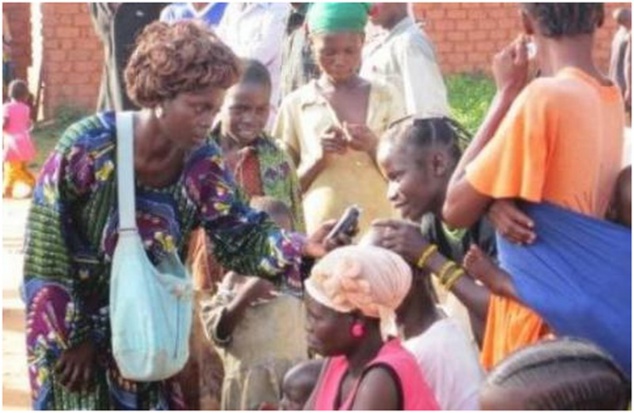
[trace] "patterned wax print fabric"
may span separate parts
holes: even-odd
[[[117,238],[118,214],[116,195],[116,134],[114,113],[108,112],[86,118],[69,127],[44,165],[37,182],[27,224],[24,273],[27,320],[27,355],[33,409],[174,409],[184,407],[178,386],[172,381],[145,383],[130,382],[121,378],[111,353],[108,306],[110,266]],[[219,148],[210,141],[192,150],[186,159],[181,175],[174,184],[160,189],[151,188],[136,182],[137,225],[150,259],[155,264],[175,249],[183,260],[192,228],[202,226],[213,241],[215,254],[221,264],[236,271],[268,277],[293,291],[300,286],[299,271],[302,236],[281,231],[264,215],[246,206],[222,160]],[[97,349],[97,358],[91,391],[71,393],[60,386],[53,368],[62,351],[90,339]]]
[[[294,230],[304,232],[304,218],[299,181],[292,161],[281,146],[266,134],[262,134],[248,146],[238,151],[236,156],[226,159],[227,166],[234,174],[236,182],[241,185],[249,197],[258,195],[269,196],[282,201],[290,210],[293,218]],[[215,142],[219,144],[219,135],[214,135]],[[256,172],[259,176],[257,178],[253,177]],[[257,166],[257,171],[250,171]]]
[[[267,135],[263,134],[249,145],[231,154],[225,156],[225,163],[234,176],[235,180],[248,197],[261,196],[270,196],[283,202],[291,211],[294,231],[304,232],[305,228],[303,209],[301,201],[301,192],[298,179],[291,159],[280,146]],[[219,281],[224,272],[218,265],[211,254],[212,248],[204,233],[196,231],[190,243],[190,248],[187,261],[191,264],[195,282],[196,289],[213,289],[214,283]],[[218,145],[220,141],[220,127],[212,131],[212,137]]]

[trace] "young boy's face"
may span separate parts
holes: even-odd
[[[254,141],[262,132],[268,120],[270,109],[270,90],[267,86],[254,83],[239,83],[228,89],[223,105],[221,116],[223,132],[242,146],[247,145]]]
[[[317,63],[322,71],[335,81],[344,81],[354,76],[361,63],[361,56],[364,39],[364,35],[360,33],[346,32],[337,33],[319,34],[311,37],[313,54]]]

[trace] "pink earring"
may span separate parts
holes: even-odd
[[[155,109],[155,116],[160,119],[161,118],[164,116],[164,112],[162,107],[161,106],[157,106]]]
[[[351,329],[351,333],[352,337],[356,338],[360,338],[364,336],[365,332],[365,328],[360,322],[356,322],[352,325]]]

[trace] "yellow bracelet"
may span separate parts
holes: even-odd
[[[430,258],[432,254],[436,252],[438,248],[435,244],[432,244],[425,248],[417,262],[417,267],[421,269],[423,269],[426,261]]]
[[[465,275],[465,271],[461,268],[457,268],[450,274],[443,286],[447,291],[450,291],[456,283],[461,277]]]
[[[449,260],[444,264],[443,264],[437,275],[441,284],[445,283],[446,274],[451,268],[456,267],[456,265],[453,261]]]

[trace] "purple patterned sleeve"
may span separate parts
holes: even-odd
[[[186,189],[190,197],[200,208],[200,218],[207,232],[214,244],[214,253],[219,262],[225,267],[243,274],[251,274],[275,280],[279,279],[295,292],[301,291],[301,282],[300,267],[305,237],[301,234],[285,232],[274,224],[265,213],[255,211],[247,205],[244,197],[238,188],[232,176],[225,167],[217,147],[211,145],[191,156],[186,176]]]

